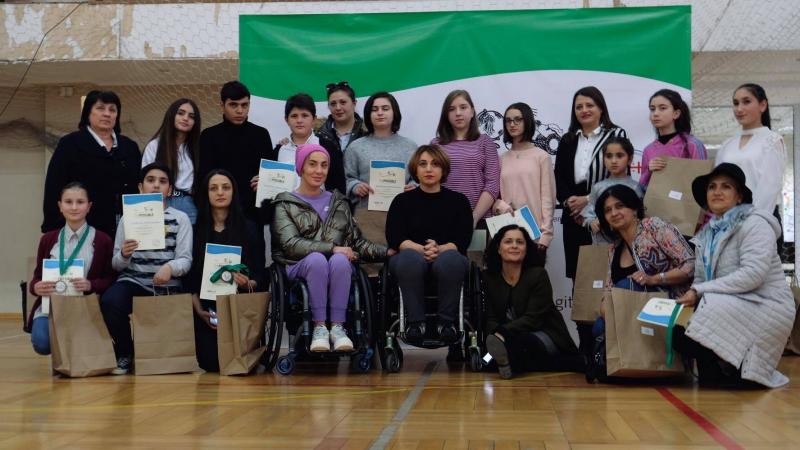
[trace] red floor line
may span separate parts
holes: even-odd
[[[719,444],[728,450],[742,450],[745,448],[740,445],[732,438],[726,434],[698,412],[681,400],[666,388],[655,388],[664,398],[693,421],[705,431]]]

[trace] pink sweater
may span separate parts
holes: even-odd
[[[501,174],[500,189],[500,199],[496,201],[493,207],[493,211],[505,209],[509,206],[518,209],[526,205],[530,208],[543,234],[537,242],[548,247],[553,238],[553,216],[556,197],[555,178],[550,156],[543,150],[539,148],[534,148],[523,150],[509,150],[500,157]]]
[[[651,174],[649,167],[649,162],[658,157],[671,157],[702,160],[707,160],[707,155],[706,150],[703,144],[694,136],[685,134],[683,135],[686,139],[686,144],[680,134],[675,136],[664,145],[657,139],[644,148],[642,159],[642,170],[639,182],[645,189],[648,185]]]

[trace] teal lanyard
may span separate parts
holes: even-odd
[[[216,282],[221,279],[223,272],[238,272],[244,274],[245,276],[249,276],[249,269],[246,265],[242,264],[236,264],[234,265],[226,265],[221,267],[210,276],[210,280],[212,283]],[[228,281],[229,284],[233,284],[233,277]]]
[[[69,257],[66,261],[64,260],[65,246],[65,232],[66,226],[62,228],[60,233],[59,256],[59,265],[60,275],[64,275],[75,259],[85,242],[90,230],[90,226],[88,224],[83,234],[80,238],[77,245],[74,249]]]
[[[681,305],[676,303],[674,307],[668,324],[666,336],[666,365],[669,369],[671,367],[673,362],[674,356],[672,345],[673,329],[678,316],[681,309]]]

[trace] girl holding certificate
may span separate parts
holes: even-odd
[[[370,170],[372,161],[398,161],[405,164],[418,146],[412,141],[396,133],[400,128],[402,115],[397,100],[389,92],[378,92],[370,97],[366,102],[364,110],[365,124],[369,134],[353,142],[345,157],[345,173],[347,180],[347,194],[355,202],[357,208],[365,208],[369,205],[367,200],[370,194],[375,194],[370,184]],[[416,186],[407,183],[405,189],[410,190]],[[404,181],[409,182],[409,176]]]
[[[195,318],[195,338],[197,359],[200,367],[208,372],[219,372],[216,327],[214,320],[215,301],[200,299],[199,295],[201,287],[204,262],[200,257],[205,254],[206,244],[217,244],[241,247],[242,257],[241,261],[249,269],[250,277],[240,272],[232,272],[233,280],[241,291],[261,291],[265,282],[263,268],[259,268],[253,259],[251,249],[255,248],[256,236],[248,234],[244,216],[239,199],[239,189],[232,175],[224,169],[215,169],[210,172],[198,187],[197,194],[198,218],[195,228],[193,251],[196,262],[189,273],[187,284],[192,296]]]
[[[48,312],[43,310],[42,297],[53,295],[67,295],[68,282],[74,291],[85,294],[92,293],[102,294],[114,282],[115,274],[110,266],[113,252],[113,243],[108,235],[88,224],[86,218],[92,206],[88,191],[84,185],[78,182],[73,182],[66,185],[61,191],[57,205],[66,223],[65,227],[45,233],[40,240],[37,255],[37,265],[29,285],[31,294],[38,296],[26,323],[26,331],[30,331],[32,344],[36,353],[44,355],[50,354]],[[46,259],[58,261],[59,280],[43,280],[43,263]],[[82,260],[84,269],[88,269],[83,276],[66,280],[60,279],[67,271],[72,263],[77,260]]]
[[[351,263],[357,260],[376,261],[384,259],[387,255],[386,248],[364,239],[352,216],[348,200],[337,191],[324,191],[323,187],[329,170],[330,158],[328,151],[320,145],[309,144],[298,147],[296,154],[295,167],[301,181],[299,188],[293,192],[285,192],[278,194],[273,202],[275,208],[272,225],[273,247],[273,260],[286,266],[286,272],[290,280],[298,278],[304,279],[308,285],[314,330],[310,350],[319,352],[326,351],[351,351],[354,347],[343,326],[345,321],[353,267]],[[329,330],[325,323],[329,320],[332,325]],[[330,306],[331,316],[326,315]]]
[[[201,122],[200,111],[195,102],[189,99],[181,98],[172,103],[168,108],[159,129],[145,148],[141,163],[142,167],[154,162],[158,162],[167,166],[173,173],[175,185],[167,204],[186,213],[193,225],[197,217],[197,209],[192,197],[196,174],[199,170],[199,140],[201,128]]]
[[[450,173],[443,185],[449,189],[464,194],[469,202],[473,218],[473,228],[483,218],[491,214],[491,207],[500,194],[500,164],[496,146],[490,137],[480,132],[471,96],[464,90],[454,90],[448,94],[443,103],[437,130],[437,137],[430,142],[434,145],[439,145],[446,153],[449,159],[451,168]]]
[[[553,215],[555,204],[555,181],[552,164],[549,154],[532,143],[535,132],[535,118],[530,106],[521,102],[510,105],[505,112],[503,140],[507,144],[511,144],[511,149],[500,156],[501,168],[500,199],[494,202],[493,209],[495,214],[504,214],[527,205],[533,214],[542,234],[531,251],[536,250],[544,254],[553,238]]]

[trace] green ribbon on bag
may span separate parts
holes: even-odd
[[[668,323],[666,337],[666,367],[671,368],[673,361],[674,357],[672,345],[673,329],[676,321],[681,310],[681,304],[676,303],[671,314],[670,319]]]
[[[221,280],[230,284],[233,284],[234,278],[232,275],[233,272],[238,272],[244,275],[249,277],[250,273],[249,268],[244,264],[235,264],[231,265],[226,265],[221,267],[210,276],[210,281],[214,283]],[[231,275],[228,277],[224,277],[225,272]]]

